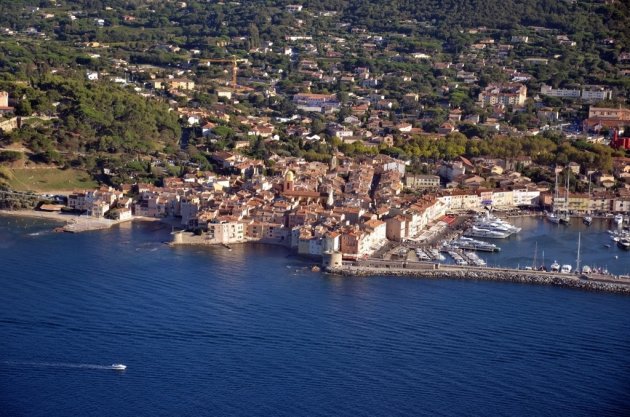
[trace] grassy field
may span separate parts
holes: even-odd
[[[10,169],[10,174],[12,178],[8,181],[9,185],[15,190],[24,191],[46,192],[53,191],[67,191],[96,188],[98,184],[84,171],[71,169],[62,170],[57,168],[39,168],[25,169]]]

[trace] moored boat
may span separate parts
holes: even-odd
[[[621,214],[616,214],[613,219],[616,225],[621,226],[623,222],[623,215]]]
[[[560,222],[560,218],[554,213],[547,213],[546,215],[546,219],[550,222],[554,224],[559,224]]]

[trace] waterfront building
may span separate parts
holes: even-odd
[[[526,188],[522,189],[515,189],[512,191],[513,199],[513,205],[519,207],[523,206],[534,207],[538,207],[540,200],[540,194],[541,194],[539,190],[530,190]]]
[[[225,222],[209,223],[208,226],[208,230],[205,237],[207,243],[229,244],[231,243],[244,242],[245,234],[244,232],[245,228],[243,223],[238,221],[223,221]]]
[[[388,240],[399,242],[404,240],[408,237],[407,234],[407,218],[401,215],[397,215],[393,217],[386,220],[386,236]]]
[[[358,227],[346,227],[341,230],[340,243],[340,249],[344,256],[345,257],[356,259],[364,255],[368,255],[369,246],[366,244],[365,233],[358,229]]]

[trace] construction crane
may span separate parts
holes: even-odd
[[[238,62],[244,62],[248,60],[243,59],[239,59],[235,57],[230,58],[220,59],[207,59],[200,61],[203,64],[208,65],[213,62],[220,63],[232,63],[232,73],[231,86],[235,91],[237,87],[237,82]]]

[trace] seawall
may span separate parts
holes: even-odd
[[[453,266],[443,266],[412,269],[398,268],[384,268],[348,265],[336,267],[329,267],[325,270],[332,274],[361,277],[374,276],[391,276],[412,277],[428,279],[455,279],[477,281],[495,281],[525,284],[548,285],[594,291],[611,292],[626,294],[630,295],[630,280],[625,278],[618,278],[606,276],[593,277],[572,275],[565,275],[533,271],[525,271],[509,269],[474,268],[468,267],[464,268]]]

